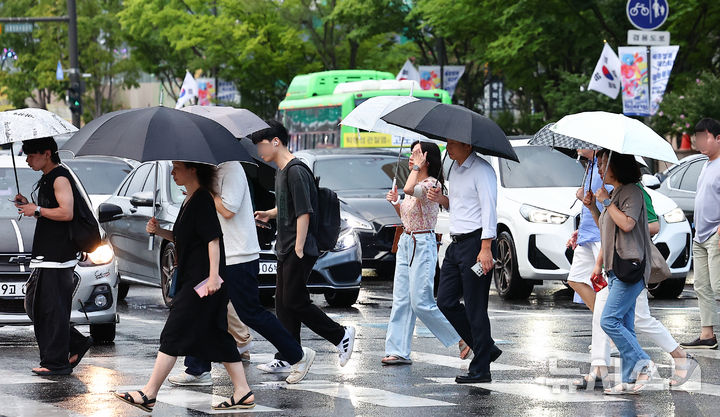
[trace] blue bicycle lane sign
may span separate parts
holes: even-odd
[[[669,8],[667,0],[628,0],[626,7],[627,16],[633,26],[641,30],[653,30],[663,25],[667,18],[669,13]]]

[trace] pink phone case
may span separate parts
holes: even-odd
[[[198,295],[202,298],[208,295],[207,290],[207,283],[209,279],[210,278],[207,278],[200,283],[194,287],[194,289]],[[220,280],[221,285],[224,282],[221,277]]]

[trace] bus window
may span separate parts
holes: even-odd
[[[317,146],[327,146],[326,142],[332,138],[339,136],[340,129],[339,125],[342,115],[342,111],[341,106],[330,106],[326,107],[318,107],[298,109],[284,109],[281,111],[282,121],[291,136],[295,137],[297,135],[298,139],[294,150],[311,149]]]

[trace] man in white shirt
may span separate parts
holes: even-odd
[[[429,198],[450,211],[450,234],[453,241],[448,248],[440,273],[437,302],[439,308],[461,337],[472,349],[474,356],[470,364],[468,374],[456,376],[456,383],[491,382],[490,363],[498,358],[502,351],[496,347],[491,335],[489,318],[487,312],[490,283],[494,266],[493,255],[497,224],[496,206],[497,198],[497,185],[495,172],[489,163],[475,154],[471,145],[448,139],[447,144],[448,156],[454,161],[448,179],[451,183],[449,196],[445,196],[440,188],[431,189],[428,194]],[[482,276],[476,275],[471,269],[478,262],[482,268]],[[459,301],[462,296],[464,305]]]
[[[263,308],[259,298],[258,282],[260,249],[254,217],[252,201],[246,176],[241,164],[233,161],[222,164],[218,167],[217,182],[214,187],[215,206],[223,233],[226,262],[226,276],[223,277],[230,299],[239,319],[274,345],[292,367],[291,374],[286,380],[289,384],[300,382],[306,375],[315,357],[315,352],[311,349],[302,347],[274,315]],[[176,385],[211,385],[210,363],[188,357],[185,364],[189,367],[184,373],[171,377],[170,382]]]

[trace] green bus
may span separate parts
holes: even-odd
[[[400,138],[381,133],[360,131],[356,129],[339,125],[342,119],[361,103],[372,97],[393,95],[402,96],[412,95],[420,99],[433,100],[444,103],[450,103],[451,99],[447,91],[438,89],[428,90],[421,90],[418,84],[408,80],[397,81],[392,73],[369,70],[335,70],[296,76],[289,85],[286,97],[279,105],[278,118],[286,127],[290,135],[290,146],[292,150],[319,148],[358,147],[380,147],[384,148],[400,146]]]

